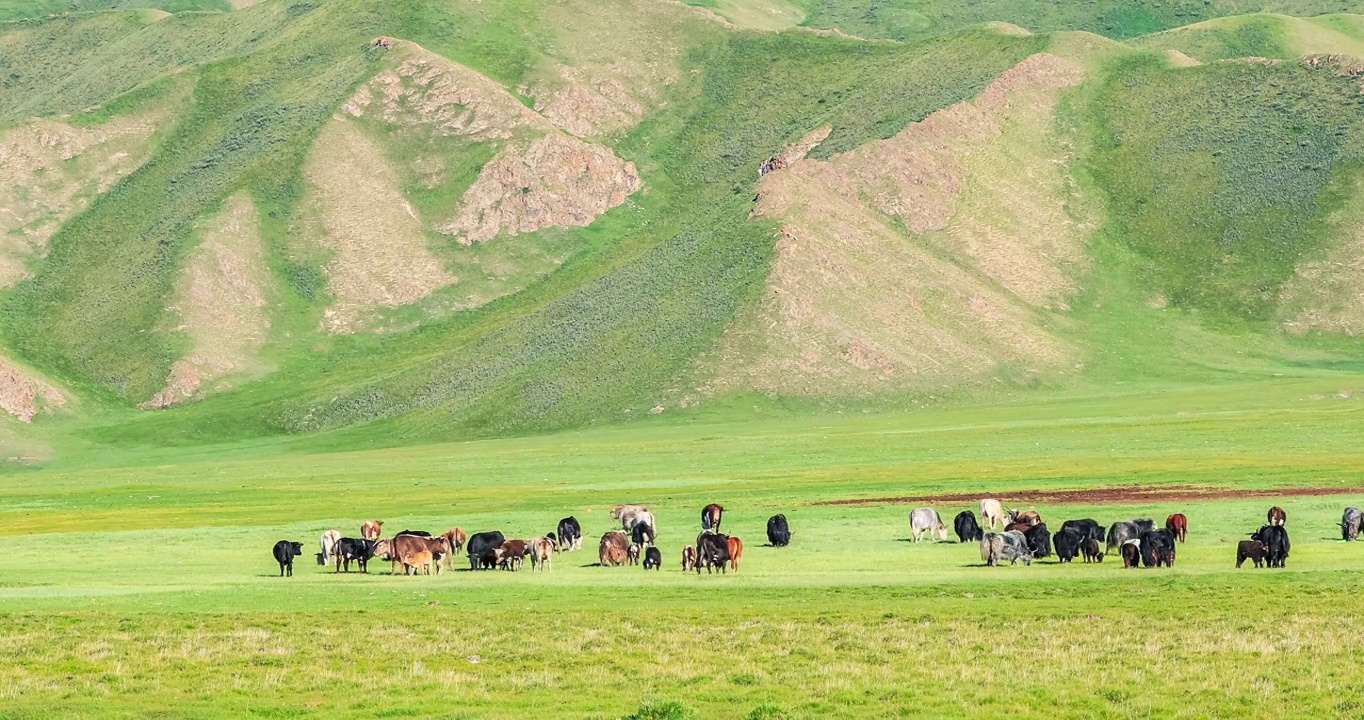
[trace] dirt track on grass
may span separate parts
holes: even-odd
[[[1138,504],[1150,502],[1344,495],[1364,493],[1364,486],[1355,485],[1336,487],[1235,489],[1223,487],[1191,485],[1141,486],[1131,485],[1080,489],[1025,490],[1000,493],[955,493],[823,501],[810,503],[814,505],[850,505],[977,502],[982,498],[996,498],[1006,504]]]

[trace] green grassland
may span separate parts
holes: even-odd
[[[1358,676],[1353,664],[1340,661],[1339,632],[1361,621],[1354,601],[1363,548],[1337,540],[1340,508],[1364,501],[1357,440],[1364,428],[1356,376],[1315,375],[1238,384],[1217,391],[1110,394],[891,417],[826,417],[646,426],[377,451],[306,455],[237,447],[167,465],[148,455],[133,465],[48,470],[0,479],[7,552],[0,559],[0,644],[12,662],[0,689],[7,717],[72,716],[527,717],[622,717],[642,708],[676,717],[892,717],[929,710],[946,718],[998,712],[1027,716],[1267,717],[1284,714],[1353,718]],[[1342,495],[1037,507],[1050,520],[1189,514],[1192,533],[1173,570],[1124,570],[1116,563],[983,568],[974,545],[908,543],[908,504],[817,505],[828,500],[1133,485],[1214,487],[1228,490],[1329,488]],[[292,579],[279,579],[268,548],[279,538],[303,540],[310,553],[320,530],[334,526],[352,534],[362,518],[383,517],[387,528],[502,530],[510,536],[540,535],[567,513],[581,518],[588,536],[583,551],[559,555],[548,574],[450,572],[434,578],[390,577],[381,562],[367,575],[336,575],[304,558]],[[661,572],[595,567],[595,544],[616,502],[645,502],[657,511],[666,564]],[[726,504],[725,529],[747,541],[739,574],[697,577],[678,570],[679,549],[695,537],[697,509],[711,500]],[[1233,569],[1235,541],[1259,525],[1270,503],[1286,506],[1294,544],[1287,570]],[[789,515],[795,539],[787,549],[764,548],[763,522],[776,511]],[[53,547],[81,544],[80,560],[53,562]],[[938,503],[946,520],[970,503]]]

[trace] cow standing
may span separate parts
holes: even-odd
[[[361,526],[361,535],[363,539],[370,540],[376,540],[380,537],[382,529],[383,521],[377,520],[369,520],[363,522]]]
[[[502,569],[514,572],[519,570],[523,566],[524,558],[529,552],[527,541],[519,539],[510,539],[503,542],[495,551],[496,564]]]
[[[657,525],[654,516],[647,508],[637,505],[622,505],[614,508],[611,514],[612,519],[619,520],[624,531],[629,532],[638,524],[645,523],[656,529]]]
[[[1267,518],[1269,526],[1276,526],[1283,527],[1286,523],[1286,513],[1281,507],[1273,506],[1267,511]]]
[[[499,531],[490,531],[475,534],[469,537],[466,548],[471,570],[478,570],[491,569],[497,567],[497,550],[505,541],[504,535]]]
[[[330,529],[321,534],[319,541],[321,551],[317,556],[318,565],[323,566],[327,565],[330,561],[334,553],[334,549],[341,536],[338,530]]]
[[[1141,559],[1140,544],[1140,540],[1134,538],[1123,541],[1119,549],[1124,564],[1124,568],[1135,568],[1140,566]]]
[[[787,519],[783,513],[770,517],[767,523],[767,536],[772,547],[784,547],[789,545],[791,535]]]
[[[712,503],[705,506],[701,512],[701,523],[703,531],[719,533],[723,513],[724,509],[722,505]]]
[[[656,536],[652,526],[646,523],[640,523],[635,525],[631,532],[632,542],[643,547],[655,545]]]
[[[1186,540],[1188,524],[1188,519],[1184,514],[1180,513],[1168,515],[1166,522],[1166,528],[1178,542],[1182,543]]]
[[[361,572],[367,573],[367,563],[374,554],[376,542],[371,540],[342,537],[335,546],[335,572],[341,572],[344,562],[344,569],[348,574],[351,561],[356,562]]]
[[[684,572],[689,572],[697,568],[696,551],[693,546],[687,546],[683,548],[682,557],[682,568]]]
[[[444,563],[446,569],[450,569],[453,563],[454,556],[461,552],[467,542],[467,536],[465,531],[457,526],[447,531],[442,535],[446,540],[450,550],[445,556]]]
[[[1249,559],[1253,562],[1255,567],[1259,568],[1263,567],[1264,561],[1268,554],[1268,547],[1262,542],[1255,540],[1246,540],[1238,542],[1236,568],[1241,568],[1245,560]]]
[[[1103,527],[1096,521],[1092,519],[1083,519],[1079,520],[1068,520],[1064,522],[1061,527],[1062,531],[1072,528],[1076,530],[1082,538],[1092,538],[1097,540],[1102,543],[1105,539],[1105,532]]]
[[[1068,563],[1081,553],[1081,544],[1089,539],[1076,528],[1063,526],[1061,530],[1053,535],[1053,544],[1059,562]]]
[[[1042,558],[1049,557],[1052,553],[1050,540],[1051,538],[1046,523],[1040,523],[1029,528],[1024,534],[1031,553],[1034,558]]]
[[[661,570],[662,556],[661,551],[656,547],[650,547],[645,552],[645,556],[643,566],[644,570]]]
[[[612,531],[604,534],[599,542],[599,564],[603,566],[622,566],[628,561],[629,538],[624,531]]]
[[[303,551],[301,542],[286,541],[282,540],[276,543],[273,548],[273,555],[279,564],[280,568],[280,577],[285,577],[287,572],[287,576],[292,577],[294,558],[300,556]]]
[[[393,563],[390,574],[396,574],[396,563],[402,563],[407,571],[408,567],[419,563],[409,562],[409,558],[423,553],[429,553],[434,559],[436,563],[436,575],[441,572],[443,559],[451,553],[448,540],[445,536],[431,537],[404,532],[394,536],[390,542],[390,556]]]
[[[560,520],[557,527],[558,533],[558,541],[561,549],[567,551],[577,550],[581,548],[582,538],[582,532],[581,527],[575,516],[570,516]]]
[[[1135,519],[1133,520],[1116,522],[1110,527],[1107,538],[1107,548],[1110,552],[1120,547],[1129,540],[1138,540],[1142,534],[1154,530],[1154,521],[1147,519]]]
[[[997,566],[1002,560],[1009,560],[1011,566],[1022,560],[1025,565],[1030,565],[1032,560],[1031,552],[1028,547],[1026,538],[1017,531],[1007,531],[1003,533],[986,533],[980,542],[981,556],[988,566]]]
[[[1035,511],[1020,511],[1016,509],[1008,509],[1007,514],[1008,520],[1012,523],[1026,524],[1032,526],[1042,524],[1042,520],[1039,513]]]
[[[1168,530],[1162,529],[1144,533],[1139,540],[1139,547],[1143,565],[1147,567],[1173,567],[1176,555],[1176,536]]]
[[[530,540],[529,548],[532,566],[532,570],[550,571],[554,554],[556,550],[556,543],[548,537],[541,537]]]
[[[736,574],[739,570],[739,567],[743,552],[743,544],[740,538],[732,536],[727,538],[727,547],[729,558],[730,567]]]
[[[716,533],[704,532],[698,536],[696,543],[696,564],[695,569],[698,574],[703,566],[710,575],[715,568],[723,573],[727,572],[726,567],[729,560],[729,546],[727,537]]]
[[[927,507],[914,509],[910,516],[910,522],[914,542],[918,543],[924,534],[928,534],[930,539],[936,535],[940,541],[945,541],[947,537],[947,531],[939,515],[935,509]]]
[[[1105,555],[1103,543],[1098,539],[1091,537],[1084,540],[1081,546],[1082,554],[1085,562],[1103,562]]]
[[[959,543],[974,542],[978,542],[983,536],[983,530],[977,522],[975,514],[968,510],[959,513],[954,519],[954,529],[959,539]]]
[[[632,566],[640,564],[641,554],[641,545],[635,542],[631,542],[627,550],[627,564]]]
[[[992,499],[982,499],[980,503],[981,524],[988,524],[991,531],[1004,524],[1004,515],[1002,506],[998,500]]]
[[[1251,539],[1262,542],[1268,549],[1266,557],[1268,568],[1286,568],[1286,560],[1289,554],[1291,547],[1288,533],[1282,525],[1267,525],[1262,527],[1255,533],[1251,535]]]
[[[1342,539],[1348,542],[1357,540],[1360,532],[1361,526],[1364,522],[1364,516],[1358,508],[1352,507],[1346,507],[1343,513],[1341,525]]]

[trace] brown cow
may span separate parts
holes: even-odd
[[[464,530],[455,526],[442,535],[451,549],[451,552],[447,553],[444,559],[444,564],[446,569],[450,568],[456,554],[460,553],[467,541],[467,536]]]
[[[1283,526],[1286,522],[1286,512],[1280,507],[1274,506],[1269,509],[1267,514],[1268,524],[1272,526]]]
[[[529,548],[533,571],[537,569],[544,571],[550,571],[554,553],[558,550],[556,542],[546,537],[538,537],[529,541]]]
[[[398,562],[408,565],[404,558],[422,552],[429,552],[438,560],[443,560],[442,556],[449,556],[450,550],[447,539],[443,537],[426,537],[414,535],[401,534],[396,536],[390,541],[392,549],[390,554],[390,558],[392,563],[391,574],[396,574],[396,567]],[[442,563],[437,563],[436,572],[440,573]]]
[[[1026,535],[1026,533],[1034,526],[1030,523],[1024,522],[1011,522],[1004,526],[1004,532],[1015,530]]]
[[[737,573],[739,569],[739,565],[743,552],[743,542],[737,537],[731,536],[727,538],[730,566],[733,571]]]
[[[685,572],[689,572],[695,568],[696,564],[696,552],[694,547],[689,545],[684,547],[682,555],[682,568]]]
[[[362,538],[369,540],[376,540],[380,537],[383,521],[377,520],[370,520],[362,523],[361,530]]]
[[[624,531],[612,531],[604,534],[601,539],[599,547],[599,561],[601,566],[623,566],[627,561],[630,542],[628,537]]]
[[[1167,518],[1165,527],[1179,542],[1184,543],[1187,535],[1187,517],[1181,513],[1169,515]]]
[[[1246,559],[1251,559],[1257,568],[1263,567],[1264,561],[1267,557],[1269,552],[1268,547],[1265,543],[1253,540],[1245,540],[1238,543],[1236,567],[1240,569]]]
[[[523,565],[525,555],[529,552],[526,540],[513,539],[504,541],[495,551],[497,563],[503,570],[516,571]]]
[[[724,509],[721,505],[712,503],[705,506],[701,513],[701,523],[703,531],[707,531],[719,533],[723,513]]]
[[[421,574],[430,575],[433,564],[438,575],[441,566],[430,551],[422,550],[401,556],[405,575],[410,574],[414,575]]]
[[[1042,520],[1039,513],[1035,511],[1021,511],[1014,509],[1007,510],[1009,520],[1013,523],[1026,524],[1030,526],[1042,524]]]

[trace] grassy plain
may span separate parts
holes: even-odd
[[[1364,377],[1304,369],[1294,377],[1251,379],[1194,389],[1127,389],[986,408],[964,407],[901,415],[786,417],[738,412],[552,435],[344,453],[308,454],[289,444],[216,447],[170,462],[160,451],[92,453],[1,479],[0,652],[13,661],[0,684],[0,717],[626,717],[891,717],[917,714],[1130,717],[1356,717],[1360,700],[1358,667],[1341,659],[1341,632],[1364,621],[1355,599],[1364,547],[1334,540],[1341,507],[1363,502]],[[1006,498],[1021,489],[1209,486],[1233,491],[1232,498],[1038,507],[1050,520],[1189,514],[1192,532],[1173,571],[1123,571],[1118,562],[984,569],[974,546],[909,543],[906,516],[920,502],[822,505],[822,501],[979,492]],[[567,513],[582,519],[588,538],[583,551],[559,556],[547,575],[455,572],[432,578],[342,575],[302,562],[293,579],[279,579],[268,549],[279,538],[303,540],[311,551],[320,530],[334,526],[353,534],[361,518],[382,517],[388,527],[500,529],[511,537],[542,534]],[[644,501],[658,511],[664,571],[595,567],[595,539],[608,528],[611,504]],[[695,537],[698,507],[712,500],[727,505],[726,530],[746,539],[747,553],[738,576],[685,576],[676,565],[680,548]],[[1233,570],[1234,544],[1275,502],[1287,508],[1295,546],[1286,571]],[[776,511],[789,515],[795,536],[790,549],[764,548],[763,522]],[[1237,498],[1235,490],[1333,489],[1338,495]],[[936,503],[947,521],[968,503]]]

